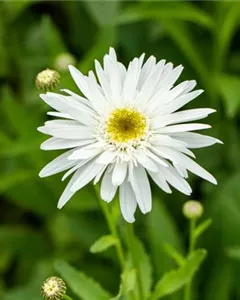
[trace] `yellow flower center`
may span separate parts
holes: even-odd
[[[137,141],[144,137],[146,132],[147,124],[146,119],[143,114],[138,111],[131,108],[116,108],[111,114],[107,122],[106,128],[106,132],[107,132],[112,142],[121,143],[126,143],[130,141]]]

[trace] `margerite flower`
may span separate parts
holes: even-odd
[[[127,69],[122,63],[118,62],[114,49],[110,48],[109,54],[104,55],[103,68],[99,62],[95,61],[96,77],[91,70],[87,77],[71,65],[69,69],[76,84],[84,96],[78,95],[68,90],[63,90],[65,95],[53,93],[42,94],[41,98],[49,105],[57,111],[47,113],[58,119],[47,121],[44,126],[39,128],[39,132],[53,136],[41,145],[42,150],[71,149],[59,156],[42,169],[39,176],[44,177],[68,170],[63,177],[63,181],[74,173],[58,202],[58,208],[62,208],[77,191],[93,180],[94,184],[101,180],[100,192],[101,198],[107,202],[112,201],[119,187],[121,213],[127,222],[134,222],[134,215],[137,205],[144,214],[152,210],[152,201],[149,177],[166,193],[171,193],[170,185],[186,195],[191,195],[191,188],[186,180],[189,171],[215,184],[217,183],[214,177],[195,162],[193,152],[189,149],[209,146],[220,141],[214,138],[196,133],[192,131],[210,128],[210,125],[189,122],[205,118],[216,110],[206,108],[192,109],[176,112],[182,107],[201,94],[202,90],[193,90],[196,84],[194,80],[186,81],[174,86],[183,69],[182,65],[174,68],[173,63],[166,63],[164,59],[156,63],[156,58],[152,56],[143,64],[144,55],[131,61]]]

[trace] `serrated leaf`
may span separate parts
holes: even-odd
[[[203,249],[199,249],[192,253],[186,261],[184,265],[180,268],[176,270],[171,271],[165,274],[162,279],[160,279],[156,285],[154,292],[151,298],[149,299],[154,300],[158,299],[175,292],[181,288],[188,282],[191,280],[195,273],[206,256],[207,251]]]
[[[111,235],[106,235],[104,236],[103,236],[96,241],[94,243],[91,247],[89,252],[96,253],[102,252],[106,250],[110,247],[117,244],[118,243],[118,239],[115,237]]]
[[[212,222],[212,219],[208,219],[204,221],[195,228],[194,233],[195,239],[198,239],[201,235],[202,234],[208,229]]]
[[[83,273],[70,266],[69,264],[63,261],[57,261],[55,265],[55,269],[60,275],[67,283],[69,287],[74,293],[75,294],[83,300],[108,300],[112,297],[111,296],[108,292],[101,287],[101,285],[94,280]]]
[[[121,283],[118,295],[110,300],[118,300],[122,297],[126,295],[130,292],[134,290],[136,283],[136,270],[134,269],[126,269],[123,273],[121,277]]]

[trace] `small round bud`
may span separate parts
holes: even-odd
[[[59,83],[60,76],[59,73],[54,70],[47,69],[45,70],[44,70],[39,73],[38,74],[36,78],[36,87],[44,92],[51,91],[55,89]]]
[[[183,206],[183,213],[186,218],[191,219],[197,219],[201,217],[203,213],[204,210],[202,204],[200,202],[193,200],[189,200],[191,201],[187,201]]]
[[[66,293],[66,285],[64,281],[61,278],[57,277],[50,277],[43,283],[41,291],[42,291],[42,294],[45,300],[59,300],[63,299],[63,298]]]
[[[63,72],[68,70],[68,66],[71,65],[75,65],[76,61],[75,57],[71,54],[66,52],[58,55],[55,61],[55,68],[58,70]]]

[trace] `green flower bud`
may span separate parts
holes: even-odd
[[[64,281],[61,278],[57,277],[50,277],[43,283],[41,291],[42,291],[42,294],[45,300],[62,300],[66,293],[66,285]]]
[[[184,216],[188,219],[197,219],[201,217],[204,211],[202,204],[200,202],[193,200],[189,200],[191,201],[187,201],[183,206],[183,212]]]
[[[58,55],[55,61],[55,68],[58,70],[63,72],[68,70],[68,66],[70,65],[74,65],[76,64],[76,60],[74,56],[71,54],[67,52],[66,52]]]
[[[36,84],[37,88],[44,92],[51,91],[55,89],[59,83],[60,76],[59,73],[54,70],[53,70],[48,69],[44,70],[39,73],[38,74],[36,78]]]

